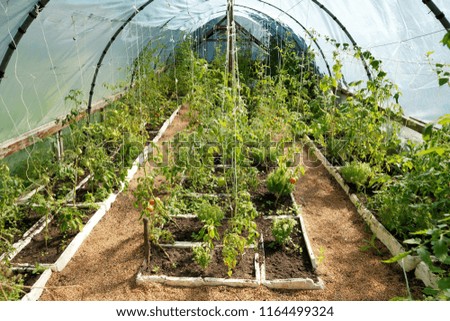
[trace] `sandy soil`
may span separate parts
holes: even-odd
[[[181,288],[149,284],[138,287],[135,282],[136,275],[143,260],[142,249],[142,226],[138,220],[139,212],[133,206],[134,199],[132,193],[136,186],[136,178],[144,172],[140,170],[126,192],[120,194],[107,215],[102,219],[65,269],[61,272],[53,274],[40,300],[149,300],[156,301],[167,300],[171,301],[188,300],[284,300],[345,300],[349,301],[364,300],[388,300],[398,296],[406,296],[406,287],[402,272],[396,265],[386,265],[380,261],[388,256],[386,250],[379,245],[384,255],[380,256],[375,250],[361,250],[371,236],[364,223],[347,197],[322,166],[307,168],[306,175],[298,181],[295,197],[302,206],[308,232],[316,255],[321,260],[318,270],[320,276],[325,283],[326,289],[318,291],[275,291],[262,287],[255,289],[238,289],[225,287]],[[182,108],[181,115],[169,128],[162,140],[166,140],[187,126],[186,110]]]

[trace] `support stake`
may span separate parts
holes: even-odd
[[[148,218],[143,218],[144,230],[144,252],[145,264],[144,269],[148,268],[150,264],[150,245],[149,240],[148,225],[149,221]]]
[[[63,141],[61,133],[61,131],[58,131],[56,134],[56,140],[57,158],[60,163],[63,159],[64,155],[64,150]]]
[[[236,59],[235,58],[235,40],[236,28],[234,18],[234,0],[228,0],[227,9],[227,44],[228,66],[229,80],[228,87],[234,87],[236,69],[235,68]]]

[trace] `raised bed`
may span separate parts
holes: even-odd
[[[350,187],[346,183],[338,171],[326,158],[308,136],[303,137],[307,144],[313,151],[316,157],[334,178],[348,196],[350,200],[354,205],[359,213],[376,237],[385,245],[393,256],[395,256],[406,252],[406,250],[401,244],[377,219],[373,213],[364,206],[363,202],[359,199],[357,195],[350,192]],[[397,263],[407,272],[415,270],[415,276],[427,286],[430,287],[437,288],[437,276],[431,272],[426,264],[421,261],[419,257],[409,255],[401,260]]]
[[[12,246],[12,251],[8,253],[3,253],[0,257],[0,261],[5,259],[11,260],[27,246],[31,241],[35,237],[49,224],[52,222],[54,216],[50,215],[46,217],[42,217],[35,222],[19,239],[19,235],[17,240]],[[26,203],[31,197],[42,190],[45,186],[41,186],[28,193],[20,198],[17,203],[18,205],[22,205]],[[88,176],[81,180],[76,187],[76,191],[83,187],[82,186],[88,182],[92,175],[88,175]],[[73,200],[73,190],[65,197],[66,202],[69,202]],[[92,204],[87,206],[84,204],[77,204],[77,206],[86,207],[84,208],[92,207]],[[31,208],[34,206],[31,204]],[[72,206],[69,203],[68,206]]]
[[[324,282],[315,274],[316,264],[314,256],[309,245],[309,241],[307,235],[302,232],[303,228],[303,221],[301,215],[294,217],[299,227],[295,232],[293,238],[295,244],[299,245],[299,248],[286,248],[273,245],[273,238],[270,232],[271,221],[278,218],[286,218],[289,216],[267,216],[262,219],[269,222],[268,228],[263,229],[259,245],[261,256],[261,284],[269,288],[276,289],[293,289],[316,290],[324,289]]]
[[[262,285],[272,288],[281,289],[324,289],[324,283],[315,275],[316,262],[306,231],[300,209],[292,194],[287,198],[288,206],[292,207],[291,215],[283,215],[274,216],[261,214],[256,220],[257,225],[261,238],[256,247],[249,247],[238,261],[239,262],[231,277],[227,277],[227,269],[223,263],[220,251],[221,245],[216,245],[211,266],[204,271],[193,261],[192,252],[193,247],[201,244],[192,235],[199,232],[203,225],[194,214],[189,214],[172,216],[172,221],[166,227],[172,234],[175,240],[175,244],[160,244],[165,252],[153,247],[149,263],[145,261],[137,275],[136,282],[140,284],[148,282],[159,283],[175,286],[195,287],[207,286],[256,287]],[[286,253],[277,248],[269,249],[271,225],[273,218],[295,218],[298,227],[294,242],[300,246],[295,251]],[[209,198],[223,196],[212,194],[190,193],[189,196]],[[218,228],[218,232],[222,236],[227,227],[227,219]],[[272,269],[278,265],[282,269]]]
[[[67,264],[73,256],[79,247],[87,237],[97,223],[106,212],[106,208],[103,204],[98,210],[90,214],[92,215],[87,214],[90,218],[79,233],[70,235],[63,237],[54,221],[53,220],[43,226],[41,232],[33,236],[28,245],[26,246],[11,259],[11,263],[15,266],[24,267],[31,267],[37,264],[55,271],[61,271]],[[68,243],[62,252],[61,247],[64,245],[64,241]]]
[[[29,268],[34,267],[36,263],[55,271],[62,271],[77,251],[81,245],[88,236],[95,226],[103,217],[110,208],[116,199],[118,195],[122,192],[126,185],[133,177],[137,171],[140,164],[144,162],[153,146],[147,146],[141,154],[137,157],[132,166],[128,171],[125,181],[121,183],[117,192],[111,194],[102,202],[97,204],[98,210],[94,212],[83,228],[79,233],[72,237],[70,242],[58,257],[51,262],[41,263],[39,259],[35,259],[31,262],[27,262],[17,257],[34,239],[43,240],[42,231],[52,222],[52,217],[43,218],[38,222],[23,235],[22,239],[17,242],[13,245],[14,250],[10,253],[3,254],[0,259],[8,258],[15,267],[24,268]],[[156,144],[173,121],[181,108],[178,108],[172,115],[163,125],[153,141]],[[79,188],[89,180],[89,176],[76,187]],[[58,246],[62,244],[55,244]]]
[[[174,286],[192,287],[207,286],[253,287],[259,286],[260,282],[259,259],[259,255],[254,249],[248,248],[240,260],[232,277],[226,277],[227,271],[226,267],[223,265],[220,253],[220,248],[216,248],[213,255],[213,261],[207,269],[202,272],[193,261],[192,248],[199,244],[191,242],[174,243],[169,246],[165,246],[165,250],[171,257],[172,263],[165,256],[165,254],[154,250],[151,262],[149,266],[143,266],[137,275],[136,282],[140,284],[148,282],[164,284]],[[157,272],[155,268],[161,268]]]
[[[37,301],[42,294],[46,284],[50,278],[52,274],[51,269],[45,269],[42,273],[33,274],[33,267],[25,268],[15,268],[12,270],[16,273],[27,274],[24,284],[25,288],[24,289],[25,294],[21,299],[21,301]]]

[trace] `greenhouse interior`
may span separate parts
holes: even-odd
[[[231,301],[388,301],[392,300],[443,301],[450,300],[450,1],[446,0],[149,0],[0,0],[0,301]]]

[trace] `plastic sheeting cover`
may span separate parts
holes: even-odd
[[[225,16],[226,0],[156,0],[152,1],[134,0],[51,0],[31,25],[13,55],[0,85],[0,143],[18,136],[66,115],[74,105],[64,100],[71,90],[81,90],[86,102],[96,66],[104,49],[113,35],[141,5],[148,4],[124,29],[108,51],[100,69],[94,93],[94,102],[119,90],[104,85],[129,81],[130,65],[148,43],[164,43],[168,46],[161,54],[167,56],[186,33],[192,33],[210,21]],[[323,5],[339,19],[360,47],[371,51],[375,57],[383,61],[383,67],[394,82],[398,84],[403,94],[400,101],[407,114],[424,120],[433,120],[442,114],[450,112],[450,90],[447,86],[439,87],[436,76],[426,57],[427,52],[434,51],[432,57],[435,62],[450,63],[450,52],[439,43],[446,31],[421,0],[319,0]],[[316,51],[318,50],[305,29],[335,39],[339,42],[350,43],[349,37],[327,13],[311,0],[236,0],[235,16],[258,39],[264,39],[264,34],[273,31],[273,22],[279,23],[280,33],[288,29],[296,34]],[[37,1],[23,0],[0,0],[0,57],[3,57],[13,36]],[[367,78],[361,61],[345,55],[343,69],[346,82]],[[331,64],[334,47],[318,36],[317,41],[327,60]],[[450,18],[450,0],[434,0],[441,10]],[[325,61],[318,55],[317,65],[325,72]]]

